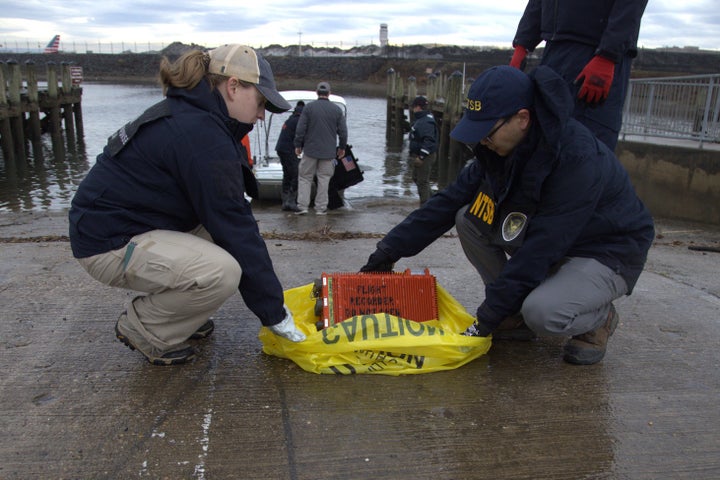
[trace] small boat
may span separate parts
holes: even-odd
[[[254,130],[251,134],[252,138],[251,147],[253,159],[253,168],[258,184],[260,200],[277,200],[281,199],[283,171],[279,158],[274,149],[283,123],[292,114],[292,110],[281,114],[267,112],[265,120],[257,123]],[[294,107],[301,99],[305,104],[317,100],[317,92],[310,90],[290,90],[278,92]],[[338,95],[331,94],[329,100],[339,106],[347,118],[347,106],[344,98]]]

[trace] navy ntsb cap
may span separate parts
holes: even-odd
[[[426,97],[424,96],[418,96],[411,102],[411,107],[419,106],[423,108],[424,108],[428,105],[428,101]]]
[[[462,118],[449,135],[455,140],[467,144],[478,143],[484,139],[498,120],[513,115],[523,108],[531,108],[533,104],[533,83],[529,76],[518,69],[508,65],[493,67],[483,72],[473,83],[468,91],[467,102]]]
[[[270,65],[262,56],[249,46],[234,44],[228,44],[208,51],[210,59],[208,67],[209,73],[217,74],[229,77],[235,77],[242,81],[254,84],[266,100],[266,110],[275,113],[281,113],[291,109],[291,105],[283,98],[277,90]]]

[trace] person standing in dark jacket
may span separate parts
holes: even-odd
[[[571,336],[564,348],[564,360],[574,364],[597,364],[605,355],[608,340],[619,322],[613,300],[632,292],[646,261],[648,250],[654,238],[653,219],[632,188],[627,172],[609,148],[571,116],[574,103],[562,78],[549,68],[541,65],[530,76],[508,65],[485,70],[470,87],[463,117],[450,134],[455,140],[473,146],[476,159],[461,171],[456,180],[386,234],[360,271],[390,271],[400,258],[416,255],[455,225],[464,252],[485,283],[485,297],[465,335],[528,340],[537,334]]]
[[[521,69],[527,56],[543,39],[545,43],[541,64],[549,66],[565,79],[577,101],[574,108],[573,116],[585,125],[613,151],[615,148],[622,122],[622,113],[629,82],[632,59],[637,56],[637,42],[641,19],[648,0],[529,0],[519,24],[513,42],[514,52],[510,65]]]
[[[116,321],[115,336],[133,350],[138,349],[151,364],[166,365],[184,363],[195,357],[195,349],[185,341],[208,337],[215,327],[210,317],[238,288],[247,306],[271,331],[292,341],[303,341],[306,335],[297,328],[284,300],[283,291],[245,194],[255,197],[258,190],[241,140],[264,115],[265,109],[278,113],[292,108],[277,91],[269,63],[250,47],[234,44],[217,48],[207,53],[197,50],[186,53],[173,64],[163,59],[159,72],[166,98],[115,132],[74,195],[69,213],[69,234],[73,254],[88,273],[101,283],[144,293],[133,298]]]
[[[297,125],[305,103],[301,99],[297,103],[292,115],[284,122],[276,144],[276,151],[280,159],[283,171],[282,189],[281,193],[282,205],[282,210],[289,211],[298,211],[297,202],[298,178],[298,165],[300,160],[295,153],[294,140]]]
[[[411,102],[411,110],[414,118],[409,136],[409,150],[413,173],[413,180],[417,187],[421,206],[431,197],[430,175],[436,156],[438,145],[438,134],[436,122],[431,112],[427,111],[428,101],[425,96],[418,96]]]

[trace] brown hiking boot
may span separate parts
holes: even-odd
[[[612,304],[606,321],[603,325],[594,330],[573,337],[568,341],[564,347],[564,359],[566,362],[578,365],[589,365],[594,364],[602,360],[605,354],[608,340],[615,330],[619,321],[619,316],[616,311]]]
[[[517,313],[504,319],[497,328],[493,331],[492,336],[493,340],[508,341],[529,341],[537,338],[537,334],[530,329],[525,322],[521,314]]]

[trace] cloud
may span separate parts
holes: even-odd
[[[240,4],[234,0],[191,1],[179,0],[174,3],[132,0],[121,2],[79,0],[71,2],[55,0],[33,1],[7,0],[3,3],[3,16],[0,20],[0,43],[13,41],[45,43],[51,34],[60,33],[64,42],[172,42],[195,43],[211,47],[230,42],[241,42],[256,46],[266,46],[271,44],[294,45],[300,40],[305,44],[343,46],[365,45],[379,42],[380,23],[387,23],[390,42],[396,44],[435,43],[482,46],[491,45],[509,47],[519,20],[526,5],[526,0],[505,0],[494,2],[478,2],[474,0],[456,0],[444,3],[416,1],[412,2],[383,0],[326,2],[321,3],[314,0],[261,0],[250,6]],[[720,49],[720,16],[714,0],[649,0],[641,25],[639,45],[651,48],[672,45],[682,46],[691,45],[707,49]]]

